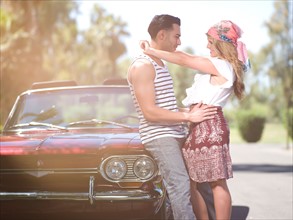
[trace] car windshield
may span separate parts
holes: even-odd
[[[26,126],[30,127],[35,126],[43,126],[45,124],[65,127],[74,127],[78,126],[85,127],[85,126],[90,127],[96,126],[103,127],[120,127],[137,126],[138,122],[136,111],[135,111],[129,89],[128,87],[77,87],[73,89],[54,89],[43,91],[27,93],[25,95],[21,96],[14,108],[13,114],[8,123],[8,128],[22,128]]]

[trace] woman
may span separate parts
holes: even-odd
[[[170,52],[158,50],[150,48],[147,41],[141,41],[140,45],[145,53],[173,63],[197,70],[202,73],[195,75],[193,86],[186,90],[187,96],[183,101],[184,106],[191,108],[198,103],[217,106],[218,110],[216,118],[192,125],[189,135],[182,150],[192,182],[193,198],[195,212],[198,219],[208,219],[207,209],[203,199],[197,189],[196,183],[208,182],[212,188],[217,219],[230,219],[231,213],[231,197],[226,180],[233,177],[232,164],[229,149],[229,128],[223,114],[222,109],[233,92],[238,99],[242,99],[245,87],[243,81],[244,72],[249,68],[249,61],[247,57],[247,52],[244,44],[237,40],[241,37],[242,31],[237,25],[230,21],[224,20],[211,27],[207,33],[207,38],[208,42],[207,47],[210,51],[210,56],[209,58],[192,55],[181,51]]]

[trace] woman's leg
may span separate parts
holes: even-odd
[[[215,208],[216,212],[216,219],[221,220],[229,220],[231,217],[231,213],[232,207],[231,202],[231,196],[228,188],[227,183],[225,179],[221,179],[210,183],[213,192]]]
[[[197,187],[197,183],[191,180],[191,200],[194,212],[196,216],[196,219],[201,220],[209,220],[207,208],[206,204],[202,196],[198,190]]]
[[[197,190],[199,191],[203,198],[207,207],[208,214],[209,216],[209,220],[216,220],[216,217],[214,205],[213,193],[211,189],[210,184],[208,182],[205,182],[201,183],[197,183]]]

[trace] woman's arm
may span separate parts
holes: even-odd
[[[157,57],[164,60],[168,62],[174,63],[182,66],[200,71],[200,72],[209,74],[214,75],[218,75],[218,71],[217,70],[209,59],[204,57],[197,56],[181,51],[176,50],[178,51],[171,52],[155,49],[150,47],[148,42],[146,41],[141,41],[140,44],[141,48],[143,49],[145,54]]]

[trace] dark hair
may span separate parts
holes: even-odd
[[[148,33],[149,33],[152,39],[155,39],[157,35],[160,30],[166,30],[171,29],[173,28],[173,24],[178,24],[180,27],[181,23],[180,18],[165,14],[161,14],[163,15],[157,15],[154,17],[149,25],[148,29]]]

